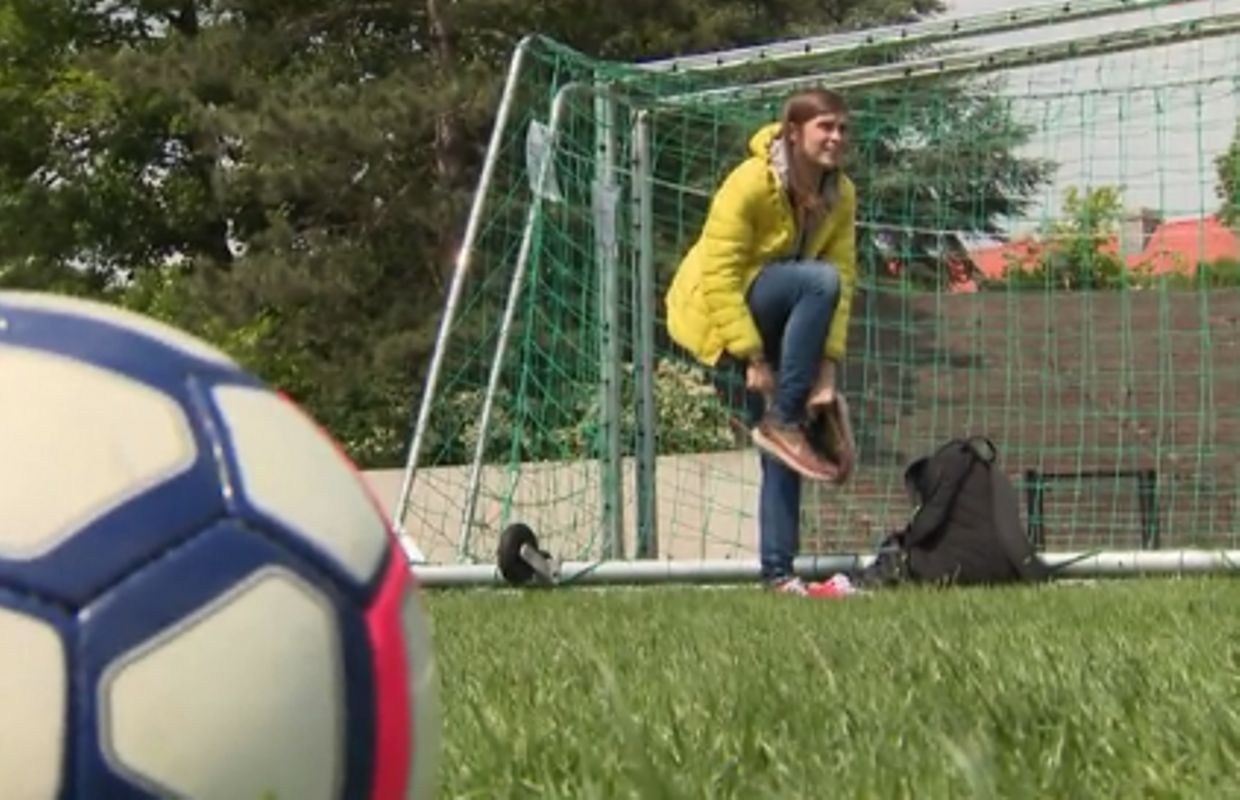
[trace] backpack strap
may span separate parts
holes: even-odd
[[[971,437],[964,442],[978,459],[988,465],[993,464],[997,460],[998,454],[997,448],[989,437],[979,435]]]
[[[963,483],[979,454],[969,441],[952,440],[939,449],[933,457],[943,463],[942,471],[937,482],[923,497],[922,501],[902,536],[905,547],[915,546],[936,532],[946,520]],[[906,478],[914,473],[925,469],[929,460],[924,458],[913,463],[906,472]]]

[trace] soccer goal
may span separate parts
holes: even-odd
[[[758,457],[704,370],[673,346],[663,325],[663,295],[676,265],[697,234],[718,181],[746,154],[747,140],[796,88],[823,84],[846,95],[854,118],[850,173],[858,188],[858,286],[840,387],[851,402],[860,466],[846,487],[805,488],[802,560],[811,572],[851,565],[912,512],[901,481],[906,462],[961,434],[988,434],[1023,496],[1029,536],[1048,554],[1099,553],[1073,567],[1080,571],[1228,568],[1240,547],[1240,256],[1221,177],[1237,154],[1240,15],[1202,3],[1095,0],[853,32],[657,62],[605,63],[538,36],[524,40],[513,55],[424,385],[394,518],[425,583],[494,583],[496,550],[505,533],[534,534],[542,551],[564,561],[564,580],[702,580],[756,576]]]

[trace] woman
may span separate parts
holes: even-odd
[[[843,576],[808,586],[793,574],[793,560],[798,550],[802,477],[828,481],[834,473],[811,446],[803,428],[811,409],[833,401],[835,365],[844,355],[851,303],[855,282],[855,187],[840,168],[848,138],[848,110],[842,98],[829,90],[815,89],[796,93],[785,101],[781,121],[764,126],[749,139],[750,155],[729,173],[715,194],[701,234],[680,265],[666,296],[669,335],[703,364],[722,370],[733,364],[743,365],[750,400],[751,436],[761,452],[759,530],[762,577],[768,586],[796,594],[837,595],[852,591]]]

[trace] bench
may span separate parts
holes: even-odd
[[[1157,471],[1152,469],[1054,471],[1046,472],[1036,469],[1027,469],[1024,474],[1027,509],[1027,534],[1032,545],[1040,552],[1045,546],[1044,505],[1045,493],[1050,484],[1061,481],[1089,479],[1135,480],[1140,518],[1142,550],[1155,550],[1160,548],[1160,530],[1156,491],[1157,483]]]

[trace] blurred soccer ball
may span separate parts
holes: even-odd
[[[365,798],[429,797],[434,784],[438,728],[433,660],[427,625],[404,558],[359,475],[334,443],[307,415],[214,349],[161,323],[100,304],[42,294],[0,292],[0,719],[0,798],[38,797]]]

